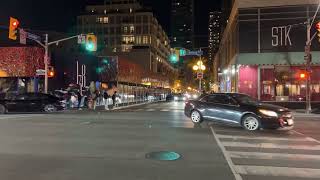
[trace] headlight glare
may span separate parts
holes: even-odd
[[[278,117],[278,114],[276,112],[268,110],[261,109],[258,111],[264,115],[272,117]]]

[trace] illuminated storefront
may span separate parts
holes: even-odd
[[[241,2],[235,5],[229,18],[229,22],[226,28],[221,42],[219,50],[215,58],[218,71],[217,75],[220,86],[220,92],[238,92],[248,94],[263,101],[281,101],[285,102],[292,101],[305,101],[306,93],[306,85],[305,48],[307,33],[305,21],[313,15],[317,7],[317,4],[308,3],[304,4],[299,3],[279,1],[277,8],[271,3],[265,3],[260,8],[259,3],[255,4],[248,4]],[[312,52],[312,73],[310,74],[311,82],[311,101],[320,101],[320,44],[316,37],[312,42],[311,50]],[[311,34],[316,33],[316,28],[312,28]],[[304,73],[304,77],[299,76]]]

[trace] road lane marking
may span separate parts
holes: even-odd
[[[246,136],[242,136],[226,135],[219,135],[218,133],[217,137],[220,138],[228,138],[236,140],[267,140],[290,141],[311,141],[318,142],[318,141],[314,139],[309,137],[297,138],[289,138],[273,137],[258,137]]]
[[[137,109],[134,111],[139,112],[145,110],[143,109]]]
[[[0,118],[1,120],[6,119],[11,119],[20,118],[24,118],[39,117],[44,116],[44,114],[20,114],[18,115],[0,115]]]
[[[145,111],[150,112],[155,111],[155,109],[148,109]]]
[[[253,152],[247,152],[233,151],[229,151],[229,154],[231,158],[235,158],[252,159],[257,159],[270,160],[275,159],[276,161],[285,160],[296,160],[303,161],[301,160],[309,161],[316,160],[320,160],[320,155],[314,155],[296,154],[291,154],[275,153],[271,153]]]
[[[320,169],[304,168],[297,168],[283,167],[263,166],[249,166],[237,165],[236,164],[235,169],[239,174],[245,175],[249,175],[268,176],[278,176],[291,177],[310,178],[319,178],[320,176]]]
[[[288,149],[305,150],[320,150],[320,145],[286,145],[270,143],[256,143],[238,142],[222,142],[220,143],[224,146],[231,147],[239,147],[256,148],[267,148],[284,149]]]
[[[232,161],[227,151],[220,141],[213,129],[211,125],[210,127],[211,131],[216,141],[224,156],[234,176],[236,180],[242,180],[242,178],[240,174],[235,170],[235,166]]]
[[[291,131],[293,132],[300,135],[306,136],[308,136],[300,132],[293,130]],[[307,138],[316,142],[320,143],[320,141],[317,140],[311,137],[307,137]]]

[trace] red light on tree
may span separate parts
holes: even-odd
[[[320,30],[320,23],[319,21],[316,25],[316,28],[319,32]]]

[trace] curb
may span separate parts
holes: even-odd
[[[108,110],[105,110],[105,106],[104,105],[100,106],[96,106],[96,109],[95,110],[91,109],[85,108],[81,110],[76,109],[78,108],[73,109],[69,109],[62,111],[65,112],[81,112],[85,111],[100,112],[98,111],[106,112],[110,112],[119,110],[128,108],[133,107],[140,106],[148,104],[158,103],[161,102],[165,102],[163,101],[150,101],[152,102],[147,102],[125,106],[116,107]]]

